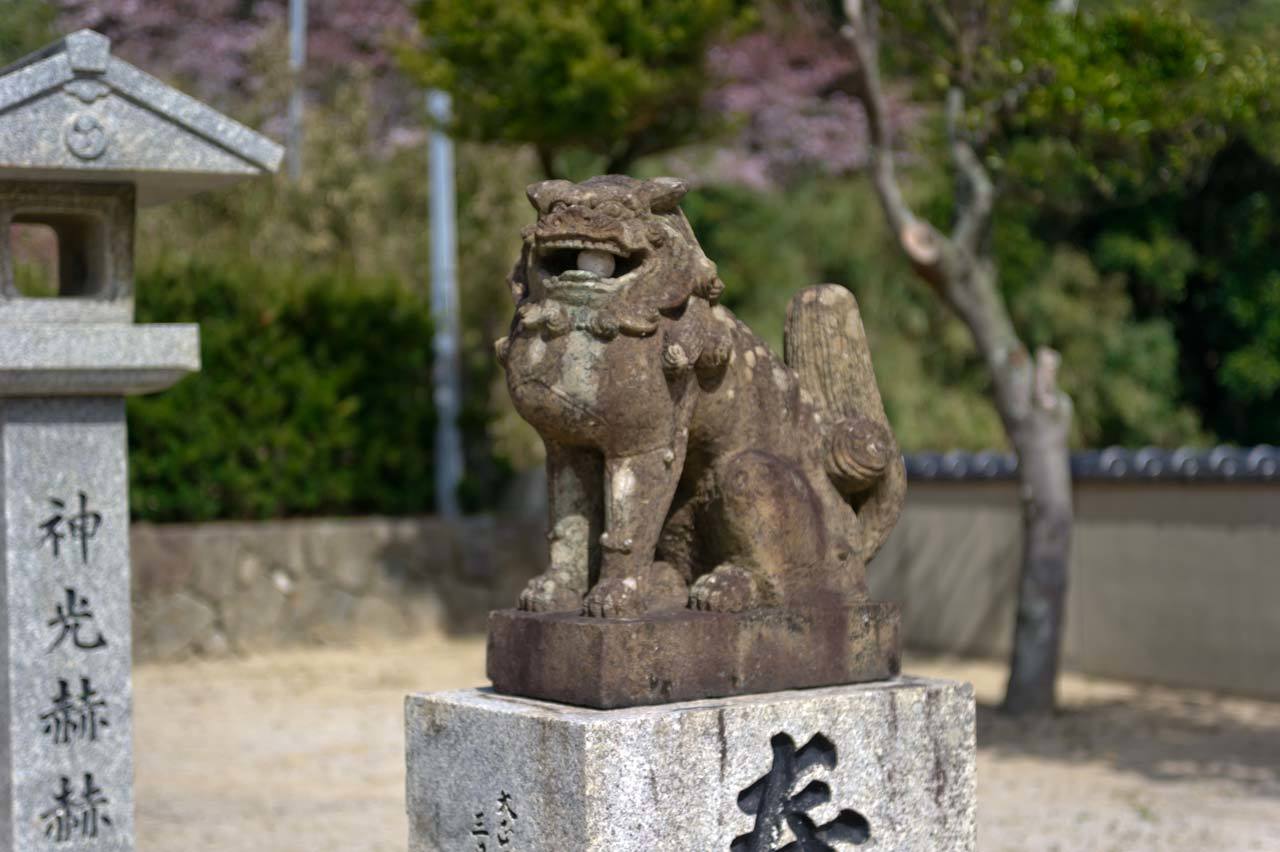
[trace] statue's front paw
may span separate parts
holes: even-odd
[[[639,582],[633,577],[603,579],[599,582],[586,597],[583,607],[584,614],[595,617],[615,618],[636,617],[644,614],[647,609]]]
[[[561,576],[548,572],[531,579],[521,594],[518,603],[518,609],[535,612],[547,612],[578,611],[582,604],[582,594]]]
[[[722,372],[727,366],[733,354],[733,338],[722,329],[717,329],[711,332],[709,339],[704,342],[704,347],[695,364],[696,368],[700,376],[711,376]]]
[[[690,592],[690,608],[703,611],[730,612],[739,612],[752,608],[756,602],[756,582],[753,575],[745,569],[731,564],[722,564],[710,573],[699,578],[693,585]]]
[[[662,354],[662,364],[665,373],[671,376],[679,375],[689,369],[693,365],[690,357],[684,346],[678,342],[671,342],[666,345]]]

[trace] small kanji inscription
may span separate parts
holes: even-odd
[[[39,524],[41,546],[50,546],[54,558],[60,558],[62,550],[62,542],[67,539],[77,546],[82,564],[90,563],[90,543],[99,531],[103,519],[101,513],[89,509],[89,495],[80,490],[77,494],[78,507],[68,508],[67,502],[57,497],[49,497],[48,501],[53,511],[49,517]]]
[[[94,650],[108,646],[107,639],[92,624],[94,617],[88,598],[80,594],[72,587],[65,587],[63,601],[55,606],[55,616],[47,622],[47,626],[56,629],[57,633],[48,649],[49,653],[68,641],[74,648],[82,650]]]
[[[56,691],[51,700],[51,705],[39,718],[42,733],[55,745],[65,745],[75,741],[96,742],[103,731],[110,726],[106,713],[108,703],[93,686],[90,677],[79,678],[79,690],[73,690],[68,680],[59,678]]]
[[[51,808],[39,814],[46,838],[58,844],[70,843],[80,840],[98,838],[103,830],[112,826],[112,821],[106,809],[109,802],[102,789],[95,781],[93,773],[84,773],[82,788],[78,793],[69,777],[61,775]]]
[[[515,826],[518,819],[513,796],[502,789],[497,798],[494,810],[494,816],[491,821],[483,808],[475,811],[470,832],[474,842],[474,852],[493,852],[493,850],[513,850]]]

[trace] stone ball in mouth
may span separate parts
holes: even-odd
[[[595,249],[584,249],[578,253],[576,263],[578,269],[592,274],[600,278],[611,278],[616,268],[616,259],[614,255],[606,251]]]

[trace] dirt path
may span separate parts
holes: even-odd
[[[140,852],[401,852],[406,848],[403,808],[402,698],[407,691],[473,686],[483,681],[483,641],[434,640],[358,650],[321,650],[276,654],[245,660],[142,666],[136,673],[137,786]],[[984,852],[1202,850],[1280,850],[1280,705],[1221,698],[1210,695],[1069,677],[1063,685],[1066,713],[1050,722],[1018,723],[979,709],[979,845]],[[1003,671],[996,665],[917,658],[908,662],[910,672],[971,680],[986,707],[999,696]]]

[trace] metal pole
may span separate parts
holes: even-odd
[[[307,0],[290,0],[289,10],[290,44],[289,67],[291,78],[291,91],[288,111],[289,129],[288,151],[289,155],[288,170],[290,178],[296,181],[300,178],[303,164],[304,118],[305,107],[304,76],[306,61],[307,8]]]
[[[448,93],[430,89],[427,94],[427,111],[433,123],[430,133],[430,239],[431,305],[433,324],[433,391],[437,420],[434,450],[436,509],[442,516],[458,516],[457,489],[463,474],[463,450],[458,424],[461,399],[461,380],[459,358],[459,321],[457,271],[456,211],[453,143],[444,130],[451,116],[451,99]]]

